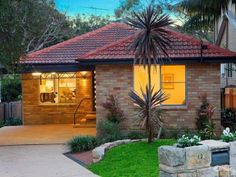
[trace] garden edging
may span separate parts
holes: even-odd
[[[108,150],[112,148],[122,144],[126,144],[134,142],[144,141],[147,139],[137,139],[133,140],[129,139],[124,139],[126,140],[118,140],[113,142],[109,142],[101,145],[92,150],[92,154],[93,160],[94,163],[98,162],[103,159],[104,156],[107,151]]]

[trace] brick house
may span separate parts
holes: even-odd
[[[129,27],[121,23],[113,23],[96,30],[55,45],[30,54],[20,61],[26,67],[25,71],[22,77],[23,97],[23,105],[24,125],[41,124],[74,123],[74,113],[79,104],[80,113],[83,117],[76,114],[75,122],[79,125],[85,124],[95,126],[95,123],[105,118],[106,112],[102,105],[110,94],[117,95],[119,99],[120,107],[124,112],[126,119],[122,124],[124,129],[137,129],[137,123],[135,115],[135,107],[128,96],[129,90],[134,89],[140,93],[140,87],[143,87],[147,81],[144,68],[138,65],[133,65],[134,54],[129,50],[129,46],[138,30]],[[163,104],[163,109],[166,109],[165,122],[168,127],[173,128],[186,128],[191,129],[195,128],[195,123],[196,109],[199,108],[200,102],[197,96],[202,93],[207,93],[209,102],[216,107],[214,118],[215,123],[220,127],[220,64],[223,63],[236,61],[236,53],[221,48],[198,40],[175,31],[169,30],[173,48],[168,50],[171,60],[165,61],[163,65],[158,65],[152,72],[153,83],[155,83],[155,89],[161,88],[170,95],[170,99]]]

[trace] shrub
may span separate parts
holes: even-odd
[[[6,120],[5,121],[4,126],[15,126],[22,125],[22,120],[18,118],[15,118],[11,117]]]
[[[2,83],[2,101],[5,102],[16,101],[21,99],[22,90],[21,85],[21,80],[19,76],[15,75],[10,75],[3,78]]]
[[[215,125],[212,120],[206,123],[205,124],[205,128],[203,130],[199,130],[199,133],[202,139],[206,140],[207,139],[212,139],[216,137],[214,136],[216,136],[214,131],[215,129]]]
[[[108,120],[102,120],[104,121],[100,121],[98,124],[98,126],[99,136],[104,137],[113,136],[117,136],[121,135],[121,134],[118,123],[115,123]]]
[[[127,138],[132,139],[140,139],[147,138],[147,134],[143,132],[131,131],[133,132],[129,132],[127,136]]]
[[[196,126],[199,133],[202,139],[211,139],[215,136],[214,132],[215,128],[215,124],[213,122],[212,117],[214,113],[215,107],[211,106],[208,102],[207,98],[207,94],[205,93],[200,95],[199,94],[199,98],[201,102],[201,106],[200,107],[197,111]]]
[[[234,134],[230,132],[230,128],[227,127],[224,131],[223,129],[223,132],[221,136],[221,139],[225,142],[230,142],[235,140],[236,139],[235,134]]]
[[[79,152],[83,151],[90,150],[94,149],[98,144],[99,146],[97,138],[92,136],[77,136],[79,137],[75,137],[70,140],[67,144],[71,152]]]
[[[122,110],[121,110],[119,106],[118,99],[116,96],[112,95],[110,95],[107,99],[107,101],[101,105],[108,111],[108,113],[106,117],[109,121],[116,123],[120,123],[124,118],[124,114]]]
[[[4,121],[0,121],[0,128],[4,126]]]
[[[188,147],[198,145],[201,140],[201,138],[199,136],[195,135],[188,135],[184,134],[183,136],[182,134],[182,137],[178,139],[178,145],[181,147]]]
[[[221,116],[221,123],[224,128],[225,128],[229,127],[230,129],[231,130],[236,131],[236,110],[231,108],[223,110],[222,109]]]

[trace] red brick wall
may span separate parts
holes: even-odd
[[[199,108],[200,104],[201,104],[197,96],[202,93],[207,93],[209,101],[212,105],[216,107],[214,118],[218,128],[220,127],[220,64],[190,64],[186,66],[187,74],[187,99],[187,105],[179,107],[166,107],[166,114],[164,119],[168,127],[173,128],[186,128],[191,129],[195,128],[196,109]],[[102,65],[98,65],[96,68],[96,78],[97,82],[96,88],[97,98],[96,103],[97,101],[97,121],[104,119],[106,115],[106,111],[104,109],[101,105],[104,101],[105,102],[108,95],[113,94],[117,95],[119,99],[120,105],[127,119],[123,123],[123,128],[128,129],[137,129],[137,119],[135,115],[134,107],[128,95],[129,91],[133,88],[133,69],[132,65],[118,65],[114,66]]]

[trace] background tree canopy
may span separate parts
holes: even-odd
[[[100,27],[106,24],[110,21],[110,17],[102,17],[93,15],[89,16],[83,15],[79,15],[74,19],[69,19],[66,15],[61,13],[55,8],[54,0],[0,0],[0,64],[4,65],[5,68],[9,70],[14,70],[14,64],[18,61],[20,57],[30,52],[38,50],[68,39],[76,35],[82,34]]]

